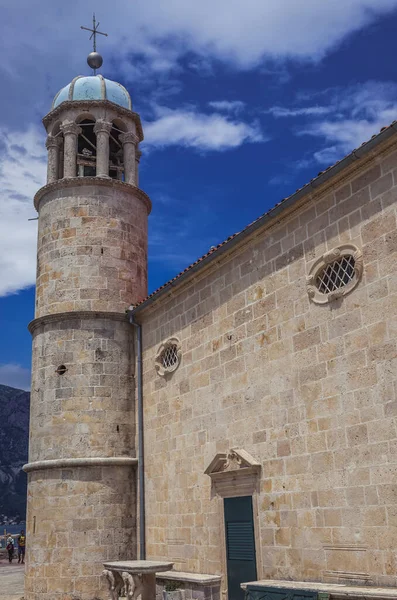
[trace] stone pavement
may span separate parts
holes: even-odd
[[[24,594],[24,566],[19,565],[15,559],[11,565],[8,561],[0,560],[0,599],[15,600],[19,600]]]

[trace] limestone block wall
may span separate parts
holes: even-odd
[[[29,484],[27,563],[29,567],[25,577],[25,596],[34,600],[52,600],[56,598],[108,598],[101,574],[104,560],[136,558],[136,544],[135,469],[128,467],[81,467],[77,468],[51,469],[30,473]]]
[[[147,217],[150,210],[150,202],[144,193],[132,186],[117,181],[95,178],[75,178],[70,180],[62,180],[41,189],[36,198],[36,204],[40,207],[36,299],[36,317],[59,312],[83,310],[124,312],[132,302],[137,302],[147,295]]]
[[[185,286],[141,314],[144,338],[144,379],[148,557],[174,560],[176,570],[225,574],[222,507],[204,471],[216,454],[234,447],[246,449],[261,465],[259,492],[255,495],[258,567],[258,578],[312,580],[396,586],[397,509],[395,480],[397,473],[397,236],[396,217],[397,151],[384,146],[365,163],[359,160],[341,179],[319,189],[261,234]],[[314,261],[327,251],[349,241],[364,252],[363,279],[350,295],[325,305],[314,304],[307,295],[306,278]],[[171,376],[161,378],[154,367],[158,346],[170,337],[180,338],[182,353],[181,365]]]
[[[27,529],[27,563],[25,596],[31,600],[62,598],[105,598],[107,593],[100,576],[105,560],[136,558],[136,468],[131,459],[135,456],[135,419],[134,358],[130,324],[124,315],[85,313],[68,313],[36,321],[32,323],[33,351],[29,463],[35,467],[29,474]],[[61,364],[68,370],[62,375],[55,371]],[[82,465],[72,463],[74,459],[84,460]],[[107,460],[107,466],[99,464],[101,459]],[[111,463],[114,456],[118,462]]]
[[[28,479],[26,598],[32,600],[47,598],[91,600],[107,597],[106,587],[100,576],[105,560],[130,559],[136,557],[136,520],[135,395],[133,334],[124,310],[147,294],[147,217],[151,204],[144,193],[131,185],[109,179],[93,177],[62,180],[47,185],[36,194],[35,205],[39,212],[36,318],[30,325],[33,339],[31,409]]]
[[[111,315],[107,317],[88,313],[87,314],[56,316],[51,320],[37,325],[33,330],[32,394],[30,422],[29,462],[66,458],[95,457],[135,456],[135,406],[134,357],[130,324],[122,314],[117,319]],[[62,364],[68,369],[63,375],[55,372]]]

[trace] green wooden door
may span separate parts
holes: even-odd
[[[250,582],[257,580],[255,543],[253,519],[252,496],[245,496],[247,497],[224,498],[224,512],[225,522],[226,544],[227,575],[228,581],[228,600],[244,600],[244,592],[239,585],[244,582]]]

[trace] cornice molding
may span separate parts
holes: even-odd
[[[218,453],[211,462],[204,473],[210,477],[213,489],[217,495],[224,498],[248,495],[252,495],[256,492],[261,469],[261,464],[257,461],[247,452],[243,449],[234,448],[225,453]]]
[[[23,465],[23,470],[27,473],[40,470],[57,469],[63,468],[82,467],[101,466],[105,467],[114,466],[136,466],[138,462],[138,459],[133,457],[123,457],[100,457],[78,458],[68,458],[45,460],[33,462]]]
[[[28,329],[32,335],[34,331],[41,326],[62,321],[81,319],[81,320],[88,319],[105,319],[128,323],[128,317],[126,313],[107,312],[95,311],[72,311],[68,312],[48,314],[33,320],[28,324]]]
[[[41,199],[49,192],[76,187],[92,186],[92,185],[118,188],[118,189],[129,192],[143,202],[146,207],[148,214],[151,212],[152,204],[148,195],[141,189],[131,184],[114,179],[103,177],[72,177],[68,178],[63,178],[48,184],[47,184],[38,190],[34,197],[34,207],[38,212]]]
[[[43,123],[46,128],[52,121],[57,119],[62,114],[72,109],[81,109],[87,112],[93,107],[104,108],[108,108],[113,110],[119,114],[133,120],[136,126],[139,139],[139,141],[143,141],[144,138],[142,126],[139,114],[107,100],[103,99],[101,100],[70,100],[62,102],[59,106],[49,112],[42,120]]]

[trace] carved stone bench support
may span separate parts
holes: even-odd
[[[173,568],[173,563],[168,562],[146,561],[117,561],[109,563],[104,563],[105,569],[103,573],[108,585],[109,593],[109,600],[118,600],[124,591],[127,600],[138,600],[139,596],[143,600],[156,600],[156,573],[168,571]]]

